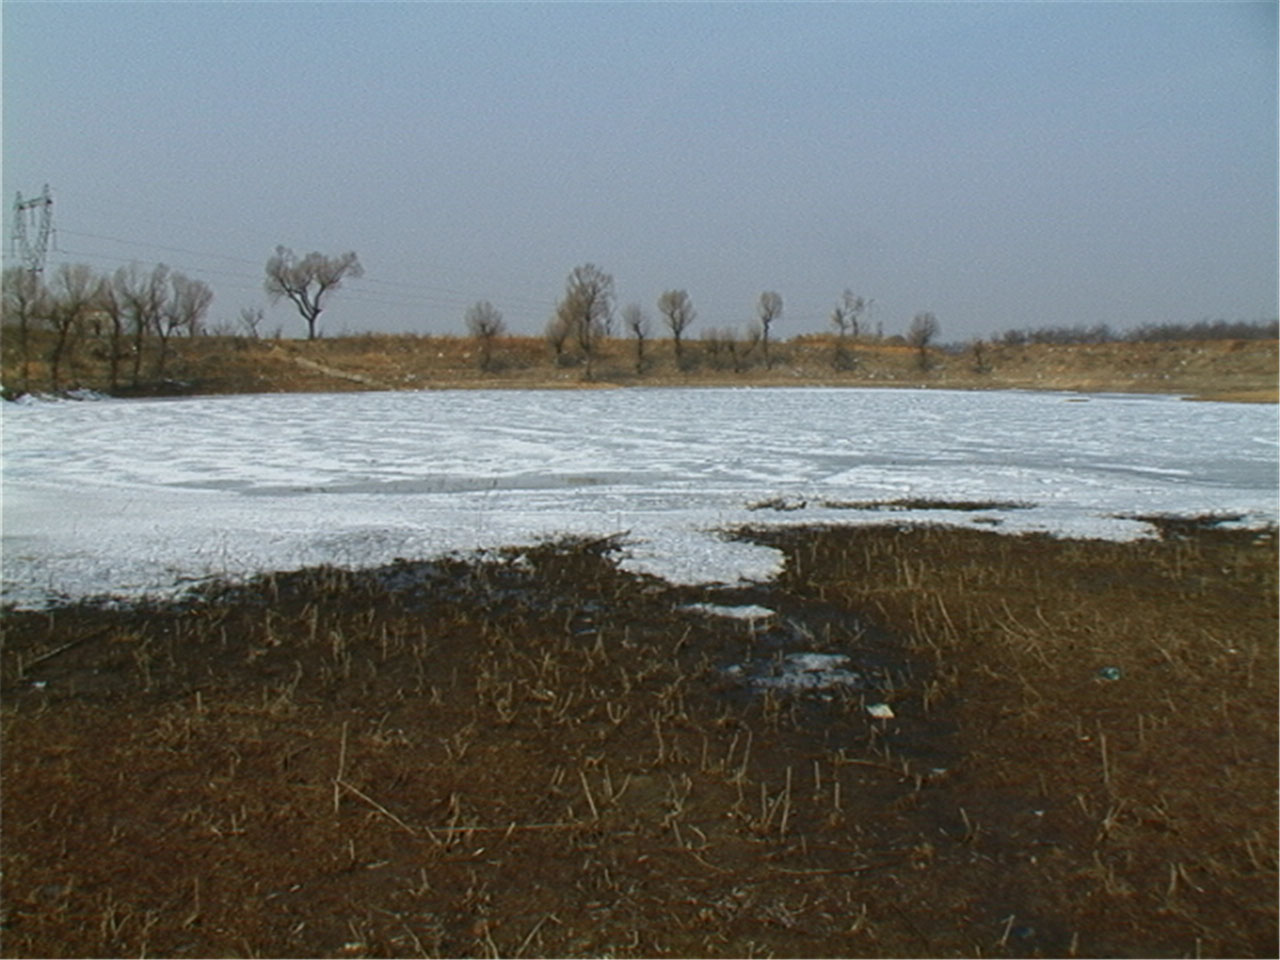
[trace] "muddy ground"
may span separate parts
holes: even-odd
[[[3,615],[3,909],[0,948],[5,956],[1275,956],[1277,951],[1277,554],[1275,532],[1240,531],[1211,522],[1162,522],[1155,539],[1120,545],[930,527],[757,532],[788,555],[778,582],[750,589],[677,588],[618,571],[613,541],[568,543],[469,560],[405,563],[361,574],[324,569],[276,575],[164,605],[89,605]],[[768,608],[745,620],[688,607],[700,603]],[[810,686],[789,690],[779,679],[798,668]]]

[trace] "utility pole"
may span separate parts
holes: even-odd
[[[49,242],[52,232],[52,212],[53,202],[48,184],[44,184],[42,196],[23,201],[21,193],[17,193],[14,204],[11,244],[12,254],[20,260],[27,271],[36,279],[43,271]],[[32,243],[28,224],[34,229],[35,239]]]

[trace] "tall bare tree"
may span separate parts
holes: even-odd
[[[492,366],[493,341],[505,331],[505,324],[502,313],[488,301],[478,301],[468,308],[464,316],[464,321],[468,331],[478,342],[480,350],[480,368],[488,372]]]
[[[782,315],[783,303],[781,295],[772,291],[765,291],[760,296],[757,307],[757,314],[762,328],[762,345],[766,368],[771,370],[771,360],[769,352],[770,332],[772,324]]]
[[[95,290],[95,309],[108,322],[107,335],[107,353],[110,386],[113,390],[119,386],[119,369],[124,353],[126,311],[124,303],[120,296],[112,277],[103,275],[99,280]]]
[[[842,339],[851,335],[855,340],[860,334],[860,319],[866,308],[866,301],[861,296],[855,296],[851,290],[846,287],[841,299],[837,304],[831,316],[831,322],[837,329],[839,335]]]
[[[54,333],[54,341],[50,354],[50,376],[52,388],[57,391],[61,386],[60,379],[61,365],[64,359],[70,364],[76,340],[83,331],[83,327],[94,305],[97,280],[88,264],[63,264],[58,267],[51,285],[47,314]]]
[[[585,377],[590,380],[593,375],[593,362],[601,340],[606,337],[613,313],[614,287],[613,277],[593,264],[589,263],[575,268],[567,278],[565,295],[560,304],[557,314],[563,317],[582,352],[586,364]]]
[[[838,340],[833,357],[833,364],[836,370],[848,370],[856,364],[856,357],[849,349],[846,342],[851,335],[855,342],[859,334],[860,316],[866,308],[866,303],[862,297],[856,296],[847,287],[831,315],[831,322],[838,332]]]
[[[5,324],[17,324],[18,348],[20,352],[20,378],[22,392],[30,392],[30,335],[32,327],[45,315],[47,293],[37,274],[23,267],[11,267],[3,270],[3,312]]]
[[[636,354],[635,369],[637,374],[643,373],[645,367],[644,344],[649,335],[651,327],[649,317],[639,304],[633,303],[623,308],[621,314],[624,328],[631,333],[636,342]]]
[[[168,341],[173,334],[185,331],[189,336],[196,335],[199,331],[200,324],[214,297],[212,289],[202,280],[194,280],[179,272],[174,272],[170,277],[170,295],[154,319],[154,326],[159,342],[159,350],[156,362],[156,378],[163,378],[168,354]]]
[[[331,293],[341,288],[344,279],[362,277],[364,272],[355,251],[331,257],[312,251],[299,260],[290,248],[278,245],[275,254],[266,262],[264,288],[273,303],[287,297],[295,306],[307,324],[309,341],[315,339],[317,334],[316,322],[324,307],[324,300]]]
[[[682,338],[683,334],[696,319],[696,312],[686,291],[681,290],[667,290],[658,298],[658,307],[664,318],[666,324],[672,333],[677,366],[683,369]]]
[[[163,264],[157,264],[148,273],[143,273],[136,263],[117,270],[112,279],[116,294],[122,304],[133,339],[132,350],[132,383],[136,388],[140,382],[145,339],[149,331],[157,328],[168,298],[168,286],[169,268]]]
[[[907,337],[908,343],[917,349],[920,369],[927,370],[929,365],[927,350],[929,344],[937,335],[939,331],[939,324],[934,314],[930,312],[922,312],[916,314],[909,325]]]

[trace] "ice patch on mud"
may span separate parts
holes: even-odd
[[[679,609],[704,613],[708,615],[743,620],[751,622],[767,619],[775,615],[775,611],[759,605],[749,605],[731,606],[708,603],[694,603],[683,606]]]
[[[619,562],[620,567],[631,572],[654,576],[676,585],[731,584],[739,582],[763,583],[773,579],[781,573],[784,563],[784,554],[775,548],[743,541],[725,539],[721,534],[677,529],[652,530],[643,540],[637,539],[629,542],[625,556]]]
[[[758,690],[779,690],[789,692],[804,692],[827,691],[840,687],[865,690],[871,685],[864,675],[848,668],[851,660],[847,655],[809,652],[787,654],[781,661],[743,665],[738,663],[724,669],[725,675]]]

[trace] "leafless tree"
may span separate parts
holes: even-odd
[[[991,367],[987,358],[987,344],[982,337],[976,337],[971,340],[970,344],[973,360],[973,371],[980,374],[990,373]]]
[[[727,355],[726,341],[735,334],[731,328],[704,327],[700,337],[708,364],[713,368],[719,370],[725,368]]]
[[[65,359],[70,363],[74,350],[75,340],[81,333],[94,304],[97,281],[89,265],[64,263],[57,269],[52,282],[46,313],[54,332],[54,342],[50,352],[50,376],[52,388],[56,391],[60,388],[61,363]]]
[[[25,392],[30,391],[30,333],[33,325],[45,315],[47,292],[36,273],[21,267],[11,267],[3,270],[3,311],[5,324],[15,323],[17,327],[18,347],[20,354],[20,371],[21,389]]]
[[[213,299],[213,291],[205,282],[192,279],[181,273],[175,271],[170,277],[170,294],[153,320],[155,332],[159,341],[159,350],[156,361],[155,377],[160,380],[164,375],[170,337],[176,333],[185,331],[188,335],[198,334],[199,326]]]
[[[636,342],[636,352],[635,369],[637,374],[643,373],[645,367],[644,344],[650,333],[651,328],[650,319],[639,304],[633,303],[622,308],[621,314],[624,328],[633,336]]]
[[[124,355],[124,347],[126,331],[126,310],[112,277],[102,275],[96,286],[94,296],[95,309],[108,322],[107,335],[107,355],[109,371],[109,382],[112,389],[118,388],[120,361]]]
[[[564,306],[562,303],[557,309],[556,313],[548,321],[544,331],[544,336],[547,342],[551,346],[556,364],[559,366],[564,364],[565,360],[564,348],[571,331],[569,319],[565,314]]]
[[[557,312],[566,321],[582,352],[586,366],[585,377],[590,380],[593,374],[593,362],[600,341],[606,336],[613,312],[614,282],[612,276],[589,263],[575,268],[567,278],[565,295]]]
[[[169,268],[163,264],[157,264],[147,273],[143,273],[136,263],[116,271],[112,281],[116,295],[122,304],[133,339],[132,352],[132,384],[136,387],[140,382],[145,340],[148,332],[156,328],[166,305],[168,294]]]
[[[843,293],[842,297],[835,307],[831,316],[831,322],[837,329],[839,335],[842,339],[851,335],[855,340],[859,336],[860,328],[860,318],[866,308],[866,301],[861,296],[855,296],[851,290],[846,288]]]
[[[502,313],[488,301],[478,301],[468,308],[464,317],[467,330],[478,341],[480,352],[480,368],[488,372],[492,366],[493,341],[505,331],[505,324]]]
[[[910,324],[907,336],[908,343],[917,349],[919,366],[923,370],[928,369],[928,359],[927,348],[930,342],[937,336],[939,329],[939,324],[934,314],[930,312],[922,312],[915,315]]]
[[[261,337],[260,329],[265,317],[264,309],[255,306],[241,308],[238,318],[240,326],[248,338],[257,340]]]
[[[347,252],[331,258],[318,252],[311,252],[299,260],[293,251],[283,246],[277,246],[275,254],[266,262],[264,287],[273,303],[287,297],[295,306],[307,324],[309,341],[317,336],[316,322],[324,307],[324,301],[328,294],[340,289],[344,279],[362,277],[364,272],[355,252]]]
[[[846,287],[841,299],[834,309],[830,318],[838,333],[838,338],[833,357],[833,366],[838,370],[848,370],[855,366],[857,361],[856,355],[852,353],[847,344],[850,334],[855,341],[859,334],[860,316],[866,308],[866,303],[862,297],[856,296]]]
[[[666,324],[672,333],[677,366],[683,369],[682,336],[696,318],[697,314],[686,290],[667,290],[658,298],[658,307],[664,318]]]
[[[762,328],[762,344],[766,367],[771,369],[771,361],[769,353],[770,326],[781,316],[783,308],[782,297],[778,293],[771,291],[765,291],[760,296],[757,307],[757,314]]]
[[[751,356],[756,347],[760,343],[761,329],[759,325],[754,323],[748,326],[744,337],[736,327],[707,328],[704,332],[702,339],[706,347],[711,365],[717,369],[724,369],[727,365],[736,373],[742,373],[751,362]]]

